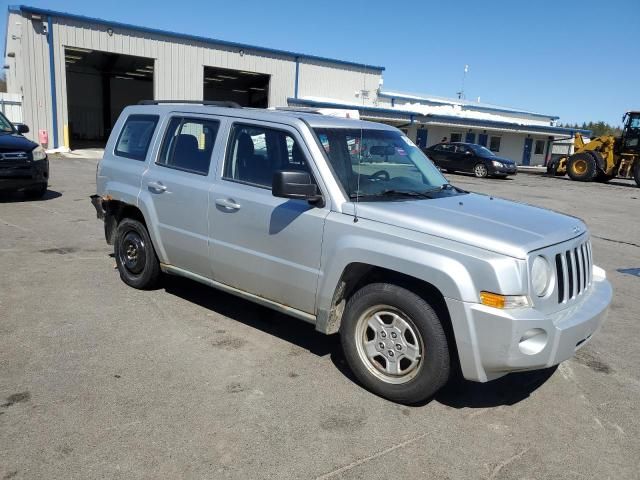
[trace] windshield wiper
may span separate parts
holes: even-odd
[[[358,198],[382,197],[391,196],[408,197],[431,198],[423,192],[419,192],[415,191],[405,190],[388,189],[377,193],[361,193],[359,192],[350,194],[349,197],[353,199]]]

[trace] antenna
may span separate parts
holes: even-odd
[[[464,89],[465,89],[465,85],[466,73],[467,75],[469,69],[469,65],[465,64],[463,73],[461,90],[457,93],[458,99],[464,100],[465,96]]]

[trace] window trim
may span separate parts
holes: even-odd
[[[284,133],[294,139],[294,141],[306,147],[301,135],[293,129],[289,130],[287,128],[275,127],[269,124],[257,123],[250,123],[245,119],[237,121],[232,121],[229,126],[225,151],[220,173],[220,180],[262,189],[272,192],[272,185],[267,186],[252,182],[227,177],[225,173],[228,160],[230,160],[233,146],[234,136],[234,128],[237,126],[257,129],[262,128]],[[301,148],[303,154],[310,174],[313,182],[317,185],[318,189],[322,190],[315,177],[308,154]]]
[[[464,137],[462,132],[450,132],[449,138],[449,142],[447,143],[452,143],[463,142],[463,139]],[[458,135],[460,136],[459,140],[455,140],[453,139],[453,135]]]
[[[220,119],[214,118],[204,117],[186,116],[178,114],[171,114],[166,117],[164,134],[160,143],[154,164],[160,167],[195,174],[206,177],[210,175],[211,168],[216,142],[218,139],[222,123]],[[201,123],[206,122],[219,124],[216,133],[216,137],[212,146],[207,172],[204,172],[183,167],[161,163],[159,161],[166,140],[169,133],[169,128],[174,118],[180,118],[180,123],[178,127],[180,130],[186,121],[184,120],[190,120]],[[171,152],[172,157],[175,150],[175,144],[173,144]]]
[[[125,119],[117,139],[114,146],[113,153],[114,156],[131,159],[137,161],[146,162],[150,147],[156,133],[160,117],[161,116],[156,114],[136,113],[131,113]],[[153,130],[146,147],[144,155],[142,158],[120,151],[118,147],[124,133],[125,128],[132,117],[143,117],[154,120]]]

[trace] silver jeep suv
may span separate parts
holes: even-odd
[[[313,324],[324,334],[339,332],[346,359],[357,379],[369,390],[396,402],[415,403],[431,397],[458,368],[466,379],[484,382],[512,372],[549,367],[567,359],[591,338],[604,320],[613,293],[604,271],[594,265],[589,233],[580,220],[543,209],[468,192],[449,184],[426,156],[399,130],[382,124],[298,111],[271,111],[185,103],[153,102],[126,108],[116,123],[97,171],[97,193],[92,200],[104,224],[107,243],[113,244],[120,276],[130,286],[143,289],[154,287],[163,273],[186,277],[278,310]]]

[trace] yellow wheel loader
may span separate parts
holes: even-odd
[[[547,166],[547,170],[550,175],[568,175],[572,180],[581,181],[593,181],[606,182],[616,177],[633,178],[638,186],[640,186],[640,112],[627,112],[623,117],[624,128],[621,136],[606,135],[595,138],[586,144],[581,134],[576,132],[574,142],[574,152],[571,156],[562,157],[553,161]]]

